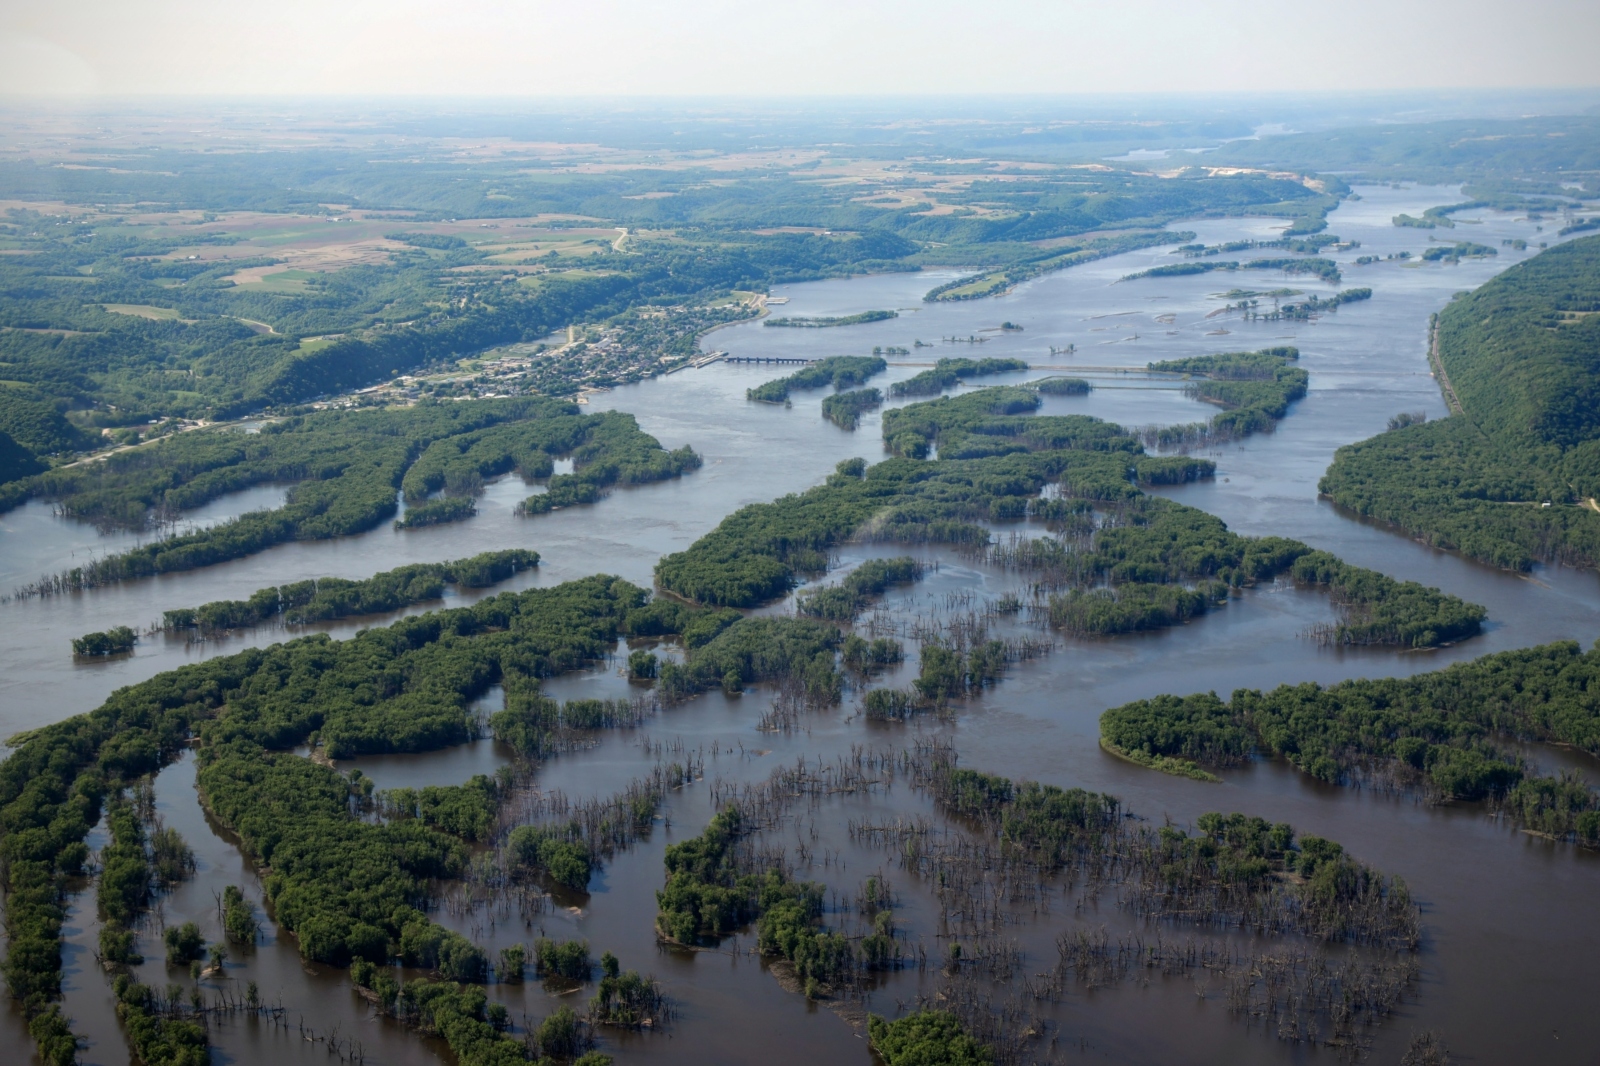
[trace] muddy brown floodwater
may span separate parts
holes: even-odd
[[[543,935],[580,937],[661,981],[674,1013],[664,1032],[600,1035],[620,1063],[869,1062],[853,1011],[886,1011],[960,988],[1036,1028],[1026,1059],[1141,1063],[1346,1061],[1341,1049],[1281,1039],[1275,1025],[1245,1024],[1215,971],[1109,982],[1052,981],[1058,933],[1080,930],[1281,954],[1314,945],[1135,919],[1113,889],[1094,894],[1067,877],[1050,878],[996,906],[981,929],[946,915],[931,879],[903,867],[902,853],[853,828],[919,820],[950,826],[894,757],[924,742],[950,742],[964,767],[1113,794],[1147,825],[1236,809],[1336,840],[1366,864],[1404,878],[1423,909],[1420,977],[1392,1016],[1364,1032],[1373,1062],[1397,1062],[1412,1032],[1439,1030],[1462,1062],[1590,1063],[1600,1042],[1600,927],[1593,904],[1600,881],[1598,857],[1511,830],[1474,805],[1428,806],[1415,798],[1324,786],[1273,760],[1259,760],[1211,785],[1144,771],[1099,750],[1097,720],[1104,708],[1156,694],[1416,673],[1502,649],[1600,636],[1600,584],[1593,573],[1548,566],[1524,578],[1488,569],[1339,513],[1314,491],[1337,446],[1373,436],[1399,411],[1447,412],[1425,361],[1427,315],[1552,239],[1528,220],[1484,210],[1472,230],[1479,244],[1523,237],[1535,247],[1447,266],[1392,260],[1356,267],[1354,257],[1424,249],[1425,232],[1392,227],[1390,217],[1459,199],[1452,188],[1364,188],[1330,217],[1330,230],[1362,247],[1337,253],[1348,286],[1371,286],[1373,298],[1309,322],[1241,322],[1215,294],[1232,286],[1326,291],[1326,285],[1253,272],[1118,282],[1124,275],[1175,260],[1166,248],[1132,253],[1039,278],[998,299],[925,305],[920,295],[951,274],[890,275],[780,287],[790,315],[832,315],[898,307],[898,319],[832,330],[769,330],[750,322],[713,333],[703,346],[751,356],[866,354],[875,345],[911,348],[902,365],[949,355],[1015,356],[1091,378],[1090,395],[1046,400],[1046,413],[1085,412],[1133,427],[1203,420],[1212,410],[1137,372],[1150,360],[1279,344],[1298,345],[1311,390],[1274,432],[1209,449],[1217,479],[1164,493],[1219,516],[1240,533],[1290,536],[1398,578],[1417,580],[1489,607],[1484,635],[1427,653],[1322,648],[1301,634],[1333,616],[1326,597],[1282,584],[1250,590],[1222,610],[1170,631],[1106,641],[1062,641],[941,721],[869,723],[852,691],[840,707],[771,718],[775,693],[706,694],[539,766],[528,780],[540,797],[604,798],[665,764],[693,767],[693,780],[669,793],[649,834],[605,863],[584,896],[468,901],[461,886],[445,886],[436,916],[492,950]],[[629,411],[668,448],[691,444],[707,463],[680,481],[616,491],[597,505],[521,520],[511,510],[528,490],[514,477],[490,485],[474,520],[400,534],[386,528],[332,542],[286,545],[232,564],[80,594],[0,603],[0,736],[91,710],[115,688],[193,660],[287,637],[270,627],[207,643],[148,636],[124,659],[75,665],[70,637],[308,576],[363,577],[394,566],[522,545],[540,551],[543,565],[505,587],[532,587],[606,571],[646,585],[659,555],[684,548],[736,508],[816,485],[844,458],[882,456],[877,412],[847,433],[820,418],[821,393],[797,393],[788,409],[746,403],[743,390],[783,372],[768,366],[717,364],[593,396],[591,408]],[[873,766],[855,786],[774,806],[761,840],[801,875],[829,886],[829,926],[860,932],[855,899],[869,875],[889,881],[902,951],[915,963],[878,976],[848,1004],[815,1004],[782,986],[745,933],[708,952],[663,949],[652,933],[665,846],[701,832],[716,801],[803,762],[813,774]],[[342,973],[306,963],[269,918],[261,944],[230,959],[224,978],[202,981],[209,996],[253,981],[284,1021],[224,1016],[211,1024],[217,1063],[329,1062],[328,1040],[358,1042],[369,1062],[428,1063],[451,1057],[445,1049],[374,1015]],[[216,897],[230,883],[261,902],[257,873],[197,804],[190,756],[158,775],[157,810],[196,849],[198,876],[166,895],[141,928],[144,982],[194,984],[159,961],[161,926],[193,919],[211,940],[220,934]],[[84,1062],[121,1065],[129,1058],[93,948],[99,931],[91,882],[72,898],[66,958],[66,1010],[89,1041]],[[37,502],[0,518],[0,589],[136,540],[58,518]],[[938,569],[885,599],[879,626],[952,618],[1021,585],[1023,577],[950,550],[915,552]],[[351,761],[384,787],[451,784],[514,761],[489,738],[435,754]],[[546,684],[557,699],[639,695],[621,674],[625,643],[613,660]],[[533,982],[490,986],[521,1031],[573,997]],[[1202,242],[1271,237],[1280,221],[1260,219],[1190,222]],[[216,521],[282,499],[270,486],[217,501],[187,520]],[[952,942],[990,949],[998,961],[951,977],[942,963]],[[1600,777],[1593,759],[1530,744],[1530,761]],[[29,1043],[15,1010],[0,1011],[0,1038],[13,1050]],[[840,566],[903,551],[851,546],[839,552]],[[1023,620],[995,620],[995,636],[1043,635]],[[910,660],[883,683],[902,684],[915,673],[916,641],[906,640]],[[337,638],[387,618],[322,626]],[[1021,522],[995,529],[998,537],[1041,532]],[[879,385],[919,372],[897,364]]]

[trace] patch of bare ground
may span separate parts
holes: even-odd
[[[858,1001],[842,999],[831,994],[823,994],[816,997],[814,1001],[832,1012],[846,1022],[859,1034],[866,1034],[868,1013]],[[787,960],[779,959],[767,962],[767,969],[785,992],[796,995],[805,995],[804,981],[800,979],[793,964]]]

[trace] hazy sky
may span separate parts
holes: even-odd
[[[1330,4],[1221,0],[819,0],[800,3],[714,0],[0,0],[0,93],[683,95],[1157,92],[1196,90],[1362,90],[1475,87],[1589,87],[1600,85],[1600,0],[1345,0]]]

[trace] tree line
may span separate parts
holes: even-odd
[[[842,316],[798,317],[784,317],[768,318],[763,322],[766,327],[816,328],[838,327],[882,321],[898,317],[898,312],[891,310],[870,310],[863,312]]]
[[[286,625],[302,625],[348,617],[392,611],[439,598],[447,585],[475,588],[489,587],[539,564],[539,553],[524,549],[507,549],[445,563],[408,565],[358,580],[327,577],[260,589],[246,600],[214,601],[197,607],[170,610],[163,613],[163,626],[170,630],[194,628],[206,633],[259,625],[281,619]]]
[[[890,394],[895,397],[936,395],[970,378],[1030,369],[1026,360],[1007,358],[986,358],[977,360],[958,358],[940,358],[932,369],[925,370],[910,378],[890,385]]]
[[[1582,652],[1576,643],[1566,642],[1497,654],[1408,678],[1346,681],[1326,688],[1315,684],[1285,685],[1270,692],[1240,689],[1226,703],[1214,694],[1155,697],[1108,710],[1101,717],[1101,741],[1112,750],[1152,768],[1195,776],[1249,759],[1256,750],[1283,757],[1306,774],[1331,783],[1352,784],[1364,780],[1374,765],[1388,776],[1446,799],[1492,800],[1528,829],[1600,847],[1600,795],[1575,775],[1540,775],[1495,738],[1541,740],[1600,754],[1600,648]]]
[[[1154,278],[1195,275],[1218,271],[1231,272],[1244,269],[1279,270],[1287,274],[1307,274],[1334,285],[1342,280],[1342,274],[1335,262],[1327,258],[1314,256],[1305,258],[1260,258],[1243,262],[1233,260],[1225,261],[1191,261],[1154,267],[1125,276],[1119,280],[1126,281]]]

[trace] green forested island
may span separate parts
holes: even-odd
[[[1226,704],[1213,694],[1163,696],[1108,710],[1101,718],[1101,741],[1112,750],[1152,768],[1193,776],[1200,767],[1225,767],[1247,761],[1256,748],[1284,757],[1302,772],[1331,783],[1359,784],[1376,770],[1405,784],[1424,786],[1448,798],[1497,801],[1510,816],[1540,833],[1600,846],[1600,795],[1576,774],[1539,774],[1508,746],[1498,742],[1529,737],[1569,745],[1592,753],[1600,750],[1600,710],[1594,682],[1600,667],[1600,648],[1585,653],[1573,642],[1494,655],[1412,678],[1284,686],[1270,692],[1238,690]]]
[[[826,419],[847,430],[854,430],[858,424],[862,413],[882,405],[882,394],[876,387],[839,393],[824,398],[822,404],[822,413]]]
[[[936,395],[970,378],[1029,369],[1029,364],[1023,359],[989,358],[974,360],[966,358],[941,358],[932,368],[891,386],[890,394],[897,397]]]
[[[530,497],[521,507],[528,515],[596,500],[607,485],[655,482],[696,469],[700,460],[688,447],[668,453],[626,413],[583,414],[569,401],[524,398],[447,403],[428,402],[409,407],[312,412],[268,423],[253,434],[237,430],[183,433],[140,448],[58,469],[0,488],[0,503],[14,508],[33,496],[51,500],[63,513],[110,526],[144,529],[156,517],[193,508],[227,493],[264,483],[293,482],[286,503],[278,509],[252,512],[206,529],[176,535],[54,575],[34,587],[39,592],[89,588],[125,580],[188,570],[256,553],[277,544],[347,535],[373,528],[397,512],[397,491],[426,508],[429,495],[439,489],[463,499],[482,490],[483,479],[517,469],[532,479],[551,476],[553,454],[571,454],[576,471],[551,478],[546,493]],[[448,505],[441,518],[456,520],[471,516],[465,505]]]
[[[1163,373],[1177,373],[1200,380],[1185,386],[1186,394],[1227,409],[1206,423],[1183,424],[1161,427],[1153,433],[1153,442],[1165,446],[1229,440],[1268,430],[1288,413],[1290,403],[1304,398],[1310,375],[1293,364],[1300,356],[1297,348],[1284,346],[1253,352],[1238,352],[1149,363],[1148,370]]]
[[[980,299],[1005,293],[1021,283],[1042,274],[1130,251],[1194,238],[1192,231],[1131,233],[1115,237],[1075,241],[1063,247],[1051,247],[1044,251],[1027,251],[1005,267],[981,272],[975,276],[962,278],[934,287],[922,298],[927,302],[952,302]]]
[[[773,380],[747,391],[747,398],[765,403],[782,403],[788,399],[791,389],[807,390],[830,387],[837,389],[849,389],[887,370],[887,363],[882,357],[875,355],[869,357],[847,356],[826,357],[787,377]]]
[[[82,656],[104,656],[131,651],[137,640],[137,633],[128,626],[117,626],[105,631],[88,633],[82,637],[73,639],[72,644],[74,654]]]
[[[1089,382],[1081,378],[1065,377],[1052,377],[1029,383],[1029,387],[1045,395],[1085,395],[1092,390]]]
[[[753,607],[788,592],[800,575],[826,570],[829,550],[850,539],[895,543],[988,544],[991,535],[980,523],[1036,516],[1094,535],[1080,550],[1046,540],[1013,564],[1051,574],[1057,592],[1043,605],[1051,624],[1071,634],[1104,636],[1177,624],[1229,599],[1229,590],[1288,573],[1301,582],[1330,589],[1346,615],[1332,635],[1339,644],[1393,644],[1422,648],[1473,636],[1486,614],[1483,608],[1410,582],[1398,582],[1288,539],[1239,537],[1205,513],[1140,491],[1138,483],[1175,484],[1212,474],[1214,465],[1199,459],[1151,456],[1118,426],[1084,416],[1037,416],[1038,394],[1026,388],[993,388],[887,411],[883,436],[903,457],[869,467],[861,460],[843,463],[825,486],[736,512],[686,551],[665,556],[655,569],[658,586],[686,599],[714,606]],[[1244,376],[1281,365],[1281,352],[1215,358]],[[1038,495],[1054,481],[1060,496],[1045,500]],[[936,442],[941,459],[922,459]]]
[[[195,629],[207,633],[263,624],[281,617],[287,625],[302,625],[346,617],[390,611],[439,598],[447,584],[476,589],[491,586],[538,565],[539,553],[521,549],[509,549],[445,563],[409,565],[359,580],[328,577],[261,589],[244,601],[216,601],[190,609],[164,611],[163,622],[166,629]]]
[[[1131,281],[1140,279],[1184,276],[1219,271],[1230,272],[1240,270],[1278,270],[1290,275],[1303,274],[1314,276],[1322,280],[1336,285],[1343,276],[1334,261],[1322,257],[1286,258],[1260,258],[1248,261],[1193,261],[1156,267],[1124,276],[1123,281]]]
[[[840,327],[882,321],[898,317],[898,312],[890,310],[870,310],[864,312],[843,316],[805,317],[778,317],[766,319],[762,324],[767,327],[812,328]]]

